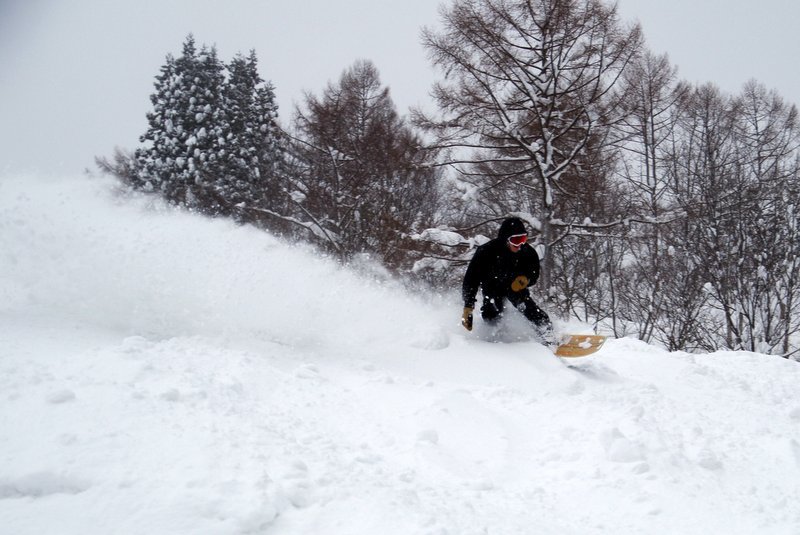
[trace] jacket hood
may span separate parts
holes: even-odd
[[[498,239],[507,240],[510,236],[528,233],[522,220],[516,217],[512,217],[503,221],[498,232]]]

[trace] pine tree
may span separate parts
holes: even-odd
[[[149,144],[134,153],[139,174],[133,185],[146,190],[159,190],[168,201],[191,208],[214,212],[220,203],[219,196],[213,187],[214,177],[220,173],[221,158],[224,148],[225,114],[222,104],[221,93],[224,80],[223,66],[217,57],[216,50],[203,47],[198,53],[193,36],[189,35],[184,43],[182,55],[176,59],[169,55],[155,83],[155,93],[150,97],[154,108],[147,116],[149,128],[139,141]]]
[[[187,189],[188,195],[194,196],[194,205],[204,211],[215,215],[223,211],[227,203],[224,195],[217,186],[220,176],[224,173],[225,135],[227,128],[227,117],[222,95],[225,81],[223,64],[218,58],[215,47],[209,49],[204,46],[198,56],[197,69],[190,88],[191,93],[189,115],[194,114],[194,133],[187,141],[187,148],[191,146],[191,153],[188,158],[188,165],[192,184]]]
[[[427,166],[421,140],[397,113],[388,88],[382,86],[377,68],[370,61],[359,61],[343,73],[338,83],[330,83],[320,98],[310,94],[306,96],[306,110],[297,112],[296,127],[300,141],[293,146],[293,153],[297,160],[296,178],[291,196],[298,210],[294,221],[305,221],[304,226],[340,257],[348,258],[361,253],[373,254],[390,267],[397,267],[407,259],[402,237],[431,216],[437,201],[436,172]]]
[[[267,199],[273,195],[269,191],[274,183],[275,165],[280,158],[279,149],[280,131],[277,125],[277,109],[273,87],[258,75],[256,51],[252,51],[248,57],[238,54],[228,66],[229,77],[223,95],[228,127],[225,138],[226,151],[224,157],[225,174],[219,185],[221,194],[229,201],[231,207],[268,203]]]

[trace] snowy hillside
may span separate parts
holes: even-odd
[[[782,359],[747,353],[672,354],[630,339],[611,340],[597,356],[563,363],[525,335],[525,325],[513,317],[502,343],[490,343],[481,327],[468,334],[458,325],[461,306],[455,294],[423,301],[363,270],[344,270],[300,244],[293,247],[255,230],[175,212],[141,198],[119,197],[105,180],[0,176],[0,533],[7,534],[523,534],[800,534],[800,365]]]

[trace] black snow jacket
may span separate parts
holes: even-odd
[[[508,248],[507,241],[510,236],[525,233],[525,227],[521,220],[513,217],[504,221],[500,228],[496,238],[478,247],[468,266],[462,285],[462,295],[465,307],[473,308],[476,300],[477,290],[481,288],[484,296],[492,298],[505,296],[511,292],[511,284],[517,276],[524,275],[529,279],[529,285],[533,285],[538,279],[540,271],[540,262],[539,257],[535,249],[526,243],[515,253]]]

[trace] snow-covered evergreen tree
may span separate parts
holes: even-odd
[[[192,208],[214,211],[213,207],[219,204],[218,194],[214,189],[214,179],[220,173],[221,159],[224,155],[225,112],[222,105],[223,67],[214,48],[203,47],[198,53],[194,38],[190,34],[184,43],[182,55],[177,59],[167,55],[167,60],[155,82],[155,93],[150,97],[154,108],[147,116],[149,128],[139,140],[147,144],[136,151],[135,156],[139,173],[133,184],[147,190],[159,190],[170,202]]]
[[[189,35],[183,45],[182,55],[176,59],[170,54],[155,81],[155,91],[151,97],[154,109],[147,115],[148,129],[140,139],[145,145],[134,153],[131,176],[121,177],[138,189],[160,192],[170,202],[213,215],[233,215],[242,220],[252,219],[252,215],[242,210],[255,205],[264,205],[264,199],[275,195],[274,167],[280,159],[280,130],[277,124],[277,106],[272,85],[264,81],[257,72],[257,60],[254,50],[248,57],[238,54],[227,67],[220,61],[215,48],[203,46],[198,50],[193,36]],[[106,168],[115,168],[106,162]]]
[[[275,167],[280,158],[280,130],[276,122],[278,115],[273,86],[258,75],[256,51],[251,51],[248,57],[238,54],[227,67],[229,75],[223,94],[227,121],[227,130],[225,138],[226,151],[224,157],[225,172],[219,183],[219,191],[233,207],[260,204],[275,195],[274,188]]]

